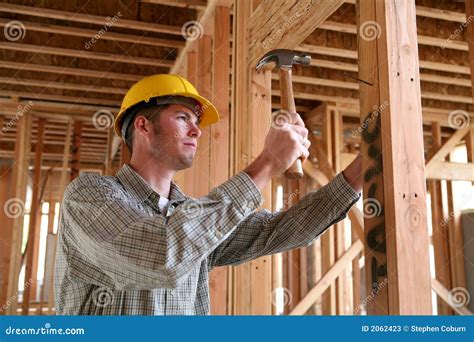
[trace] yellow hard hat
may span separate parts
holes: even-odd
[[[127,112],[130,108],[143,102],[148,103],[152,98],[176,96],[190,98],[195,100],[200,104],[199,113],[201,118],[200,123],[200,127],[205,127],[218,121],[219,117],[218,111],[210,101],[199,95],[195,87],[188,81],[179,75],[167,74],[158,74],[146,77],[134,84],[127,92],[122,102],[121,108],[115,120],[114,125],[115,133],[122,139],[122,125]]]

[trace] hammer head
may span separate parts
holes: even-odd
[[[259,61],[256,67],[257,70],[261,69],[264,66],[273,63],[278,67],[286,67],[291,68],[295,64],[306,65],[310,65],[311,56],[308,54],[287,49],[276,49],[270,51],[263,56]]]

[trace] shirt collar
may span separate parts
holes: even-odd
[[[141,202],[145,202],[148,198],[154,194],[159,196],[139,174],[131,167],[128,164],[124,164],[117,174],[116,177],[128,192],[132,194],[135,198]],[[183,202],[188,198],[181,190],[178,185],[171,181],[170,190],[170,195],[168,200],[178,202]]]

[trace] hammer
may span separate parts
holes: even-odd
[[[265,65],[269,65],[269,68],[274,68],[276,65],[279,69],[280,88],[281,96],[281,111],[285,116],[289,118],[290,124],[295,122],[296,109],[292,84],[292,66],[295,64],[306,65],[310,65],[311,56],[307,54],[285,49],[276,49],[270,51],[263,56],[257,64],[256,69],[259,70]],[[301,158],[298,158],[285,173],[285,177],[292,179],[298,179],[303,176],[303,172]],[[273,119],[277,119],[276,115]]]

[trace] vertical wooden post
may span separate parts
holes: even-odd
[[[120,159],[120,167],[121,167],[125,164],[129,163],[131,156],[130,152],[127,146],[124,141],[121,142]]]
[[[31,123],[32,117],[28,113],[21,116],[17,123],[16,130],[15,160],[14,164],[13,177],[14,190],[12,200],[9,207],[12,213],[13,223],[11,246],[11,252],[9,269],[8,290],[8,300],[12,303],[7,308],[6,313],[9,315],[16,315],[18,303],[18,284],[22,258],[21,249],[23,234],[24,214],[24,210],[28,176],[28,168],[30,160],[31,144]]]
[[[73,147],[71,153],[71,165],[70,180],[72,181],[79,175],[80,169],[80,155],[82,139],[82,121],[76,121],[74,122]]]
[[[469,163],[474,163],[474,128],[470,130],[465,137],[467,153],[467,159]],[[474,82],[472,86],[474,90]],[[474,185],[474,182],[472,182],[472,185]]]
[[[247,63],[248,53],[248,41],[247,39],[248,21],[252,12],[252,1],[235,1],[233,11],[233,53],[232,51],[233,61],[232,67],[233,83],[233,103],[231,119],[231,131],[235,133],[231,144],[233,151],[231,173],[236,173],[244,169],[247,165],[250,157],[249,146],[251,141],[248,127],[249,117],[248,108],[249,72]],[[233,268],[233,274],[234,282],[233,289],[234,293],[233,300],[233,314],[238,315],[247,315],[251,313],[251,304],[250,263],[245,263]]]
[[[290,251],[286,252],[287,259],[288,289],[291,296],[291,301],[288,306],[289,312],[298,304],[302,297],[301,290],[301,276],[300,272],[301,266],[301,255],[299,249],[295,249]],[[284,188],[284,206],[285,210],[288,209],[297,202],[299,195],[299,181],[291,179],[285,179]]]
[[[33,182],[31,207],[26,252],[25,274],[24,283],[24,287],[22,309],[22,315],[29,315],[29,306],[31,289],[36,286],[37,278],[37,274],[33,273],[34,269],[34,259],[38,257],[35,254],[35,241],[39,232],[36,231],[38,227],[37,222],[40,217],[41,212],[40,193],[40,186],[42,155],[44,137],[45,119],[39,119],[38,121],[37,142],[35,146],[35,156]]]
[[[436,278],[445,288],[450,289],[452,288],[450,271],[448,238],[448,226],[444,223],[443,212],[443,204],[441,186],[441,181],[435,180],[428,180],[428,186],[431,197],[432,227],[433,229],[432,237],[434,253]],[[432,152],[442,145],[441,136],[441,128],[439,123],[433,121],[432,126],[432,134],[434,143]],[[447,303],[442,298],[438,296],[437,309],[438,307],[438,315],[447,315],[452,314],[452,311]]]
[[[13,191],[14,191],[12,183],[12,166],[10,163],[2,161],[0,165],[0,209],[0,222],[2,222],[2,226],[0,230],[0,314],[4,314],[5,311],[3,306],[7,304],[8,296],[9,265],[9,261],[11,252],[11,246],[10,242],[12,239],[13,230],[12,232],[13,219],[7,215],[4,209],[6,203],[12,196]],[[3,127],[0,123],[0,129]],[[0,135],[0,141],[1,139],[1,133]]]
[[[61,169],[60,181],[59,190],[59,200],[62,200],[63,194],[67,185],[68,181],[68,169],[69,165],[70,153],[72,141],[72,137],[73,123],[71,119],[68,119],[66,130],[66,140],[64,145],[62,162]]]
[[[337,175],[341,170],[341,154],[343,151],[343,117],[340,111],[336,109],[332,111],[331,119],[332,139],[332,152],[333,150],[332,161],[333,169]],[[348,288],[347,270],[344,270],[336,280],[336,285],[337,315],[344,315],[349,305]],[[345,252],[345,229],[344,222],[339,222],[334,225],[335,239],[335,255],[336,253],[335,260],[339,259]]]
[[[325,153],[328,161],[331,165],[323,165],[324,161],[318,159],[320,169],[323,169],[327,167],[332,168],[333,153],[332,134],[333,136],[331,112],[325,104],[321,109],[321,141],[322,149]],[[331,268],[335,261],[335,237],[334,226],[326,230],[321,237],[321,245],[322,275],[328,272]],[[334,283],[322,294],[322,311],[324,315],[336,315],[337,311],[336,303],[336,287]]]
[[[187,53],[186,61],[187,65],[186,70],[186,77],[193,85],[197,85],[197,72],[198,68],[197,63],[197,54],[194,50]],[[194,190],[195,183],[194,182],[194,168],[189,168],[180,172],[184,173],[182,177],[183,181],[183,189],[188,195],[194,196],[195,191]],[[200,145],[200,142],[197,143]]]
[[[415,5],[414,0],[390,2],[377,0],[358,2],[359,26],[359,77],[373,85],[360,83],[361,120],[363,124],[370,117],[375,124],[366,128],[362,134],[362,149],[365,159],[371,162],[364,167],[364,193],[365,201],[379,200],[383,189],[383,202],[373,202],[376,211],[375,220],[368,219],[370,215],[365,214],[367,292],[376,294],[368,307],[369,314],[384,313],[398,315],[431,314],[431,281],[429,271],[428,237],[426,215],[425,175],[423,149],[423,136]],[[372,40],[361,29],[371,23],[379,35]],[[381,284],[385,284],[380,292]]]
[[[467,28],[467,32],[466,36],[469,46],[470,65],[471,73],[470,71],[471,78],[472,88],[471,86],[472,94],[473,99],[474,97],[474,0],[465,0],[466,18],[467,24],[468,22]]]
[[[193,196],[198,197],[205,195],[209,192],[210,180],[209,174],[210,170],[210,136],[209,127],[202,130],[201,138],[199,138],[197,151],[195,156],[193,168],[194,176],[194,192]],[[197,73],[196,88],[202,96],[209,99],[212,98],[212,36],[205,34],[197,41]]]
[[[213,38],[212,73],[212,101],[218,111],[220,116],[220,120],[209,128],[210,132],[210,188],[214,188],[228,179],[229,175],[229,142],[230,138],[229,131],[229,104],[230,100],[229,91],[230,74],[229,76],[230,62],[230,11],[228,7],[219,6],[215,8],[214,34]],[[224,315],[228,313],[227,307],[227,294],[228,288],[227,284],[228,272],[228,267],[216,268],[210,275],[211,293],[211,314]]]
[[[466,288],[467,284],[466,283],[464,247],[461,218],[461,213],[459,208],[459,204],[455,201],[453,189],[453,181],[447,181],[448,214],[447,221],[448,221],[449,251],[449,259],[451,270],[451,283],[452,287],[461,287]],[[448,155],[447,162],[451,161],[451,155]]]
[[[250,106],[250,116],[251,126],[249,130],[251,134],[251,142],[250,159],[254,160],[263,149],[265,138],[271,126],[271,70],[259,71],[255,71],[254,66],[250,66],[251,70],[251,86],[248,98],[251,99]],[[271,256],[264,256],[250,262],[251,266],[251,314],[258,315],[271,315],[272,311],[272,260]],[[272,187],[270,181],[261,192],[264,199],[263,208],[271,210],[272,206]]]

